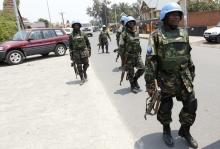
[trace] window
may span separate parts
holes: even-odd
[[[60,30],[58,29],[56,30],[55,31],[57,36],[61,36],[65,34]]]
[[[43,33],[44,38],[51,38],[56,36],[55,32],[53,31],[55,30],[44,30],[42,31]]]
[[[35,30],[37,31],[32,31],[29,36],[29,39],[38,40],[43,38],[42,35],[41,31],[39,30]]]

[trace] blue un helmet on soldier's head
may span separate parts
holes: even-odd
[[[181,20],[182,19],[183,13],[182,9],[180,5],[174,2],[169,2],[171,3],[168,3],[162,7],[161,11],[160,12],[160,20],[163,21],[164,21],[165,18],[168,13],[173,12],[180,12],[181,16]]]
[[[134,21],[136,25],[136,20],[133,18],[135,17],[129,16],[125,19],[124,24],[125,25],[127,25],[128,22]]]
[[[81,22],[78,20],[73,20],[71,25],[72,27],[72,29],[75,24],[79,24],[80,28],[82,26]]]
[[[120,22],[124,25],[124,21],[126,20],[127,16],[123,16],[120,18]]]

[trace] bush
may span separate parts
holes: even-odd
[[[14,17],[7,14],[2,14],[4,13],[0,14],[0,21],[1,19],[0,24],[0,42],[10,39],[17,30],[16,27],[16,22]]]
[[[190,2],[188,8],[188,10],[192,12],[199,11],[207,11],[216,10],[220,10],[220,4],[219,4],[215,2]]]

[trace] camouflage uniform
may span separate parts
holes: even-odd
[[[188,36],[186,31],[182,29],[177,29],[171,32],[166,32],[163,26],[158,29],[151,35],[149,39],[146,59],[145,66],[146,64],[145,78],[147,90],[152,89],[153,85],[154,79],[157,79],[160,85],[162,94],[161,103],[157,116],[157,119],[164,125],[169,124],[172,120],[171,115],[171,111],[173,106],[173,102],[172,98],[175,97],[179,101],[183,102],[183,107],[179,115],[180,123],[183,125],[191,126],[195,121],[197,106],[197,100],[195,96],[192,83],[195,75],[195,68],[191,59],[190,50],[191,52],[191,45],[190,47]],[[152,68],[156,68],[156,70]]]
[[[107,30],[104,30],[100,32],[99,37],[99,42],[101,45],[102,49],[102,53],[104,53],[104,46],[106,50],[106,53],[108,53],[108,37],[111,41],[111,39]]]
[[[122,33],[120,39],[120,48],[122,55],[124,68],[127,72],[127,77],[130,82],[131,86],[131,89],[137,85],[137,81],[140,76],[143,75],[144,71],[144,65],[141,56],[142,48],[141,50],[139,35],[137,32],[131,32],[127,29],[125,29]],[[134,71],[135,66],[138,69],[135,74],[135,69]]]
[[[72,34],[69,37],[69,43],[70,53],[71,59],[75,61],[76,62],[79,73],[81,80],[86,79],[87,79],[87,75],[86,73],[87,69],[89,66],[89,60],[88,58],[91,54],[91,48],[90,43],[87,36],[82,32],[81,31],[77,31],[73,30]]]

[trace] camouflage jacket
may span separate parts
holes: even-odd
[[[111,41],[111,39],[107,30],[103,31],[101,31],[99,35],[99,43],[104,43],[108,42],[108,37]]]
[[[91,53],[91,48],[90,43],[87,36],[83,32],[79,31],[74,31],[74,29],[72,33],[69,37],[69,45],[70,53],[72,58],[77,58],[77,59],[85,57],[89,57],[89,53]]]
[[[130,57],[136,57],[140,55],[142,51],[140,44],[139,34],[136,32],[130,32],[129,30],[125,29],[122,33],[120,37],[119,45],[121,50],[122,55],[126,55],[127,58],[127,56]]]
[[[175,94],[180,91],[184,84],[189,93],[193,91],[193,86],[192,82],[194,78],[195,74],[195,67],[192,61],[190,52],[192,48],[189,43],[188,33],[183,29],[178,28],[177,30],[166,32],[163,26],[158,29],[150,35],[148,43],[146,58],[145,63],[147,69],[145,71],[145,78],[147,89],[151,87],[155,78],[159,81],[162,91],[169,94]]]
[[[116,37],[117,44],[119,47],[119,42],[121,33],[126,29],[124,28],[126,27],[122,26],[117,30]]]

